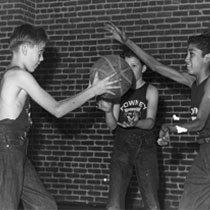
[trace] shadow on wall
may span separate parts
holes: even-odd
[[[48,87],[54,83],[54,74],[56,73],[56,69],[61,61],[61,58],[59,57],[57,49],[53,47],[46,47],[43,57],[44,57],[44,61],[39,65],[37,69],[34,73],[34,75],[37,80],[43,89],[47,90],[47,86]]]

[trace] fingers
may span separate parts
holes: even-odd
[[[112,27],[114,31],[119,32],[121,32],[119,28],[114,24],[111,22],[110,23],[111,28]]]
[[[103,79],[104,81],[109,80],[118,74],[116,73],[118,72],[114,73],[108,76]],[[97,70],[95,73],[94,80],[99,80],[99,73]],[[120,79],[114,80],[115,81],[119,81],[122,79],[118,78]],[[111,80],[110,82],[112,82]],[[114,81],[114,83],[115,83],[115,82]]]
[[[120,89],[120,86],[118,85],[116,86],[110,85],[107,87],[106,88],[109,92],[114,94],[115,96],[115,93],[111,90],[116,89]]]
[[[112,95],[117,95],[111,90],[116,89],[120,89],[120,85],[117,85],[113,86],[114,81],[110,83],[109,83],[107,87],[106,86],[107,92],[108,93]]]
[[[112,30],[112,27],[110,23],[106,23],[105,26],[106,29],[111,30]]]
[[[97,71],[96,72],[94,77],[94,81],[97,81],[99,79],[99,75]]]
[[[91,85],[91,81],[89,81],[88,88],[90,88],[92,84]]]
[[[117,75],[117,71],[116,73],[114,73],[106,77],[105,80],[109,80],[110,79],[116,75]]]
[[[103,110],[101,111],[106,111],[106,106],[105,108],[102,104],[102,102],[98,101],[100,102],[96,103],[96,109]]]
[[[105,30],[106,30],[113,34],[114,30],[112,26],[108,24],[105,24],[105,28],[104,26]],[[109,36],[111,38],[114,36]]]
[[[121,30],[115,25],[111,22],[109,22],[105,24],[105,28],[111,32],[111,33],[118,32],[116,33],[121,33]]]
[[[114,77],[117,73],[115,73],[111,75],[106,77],[104,80],[105,81],[107,81],[107,85],[109,86],[115,84],[115,83],[119,83],[121,80],[121,78],[118,78],[112,81],[109,81],[110,79]],[[121,87],[119,86],[121,85],[115,85],[117,86],[112,86],[110,87],[116,89]]]
[[[123,33],[122,32],[118,27],[114,26],[114,30],[119,34]],[[124,30],[123,29],[123,31],[124,31]]]
[[[124,125],[122,123],[118,122],[117,121],[117,125],[122,126],[120,127],[124,127]]]
[[[118,78],[112,81],[109,81],[108,84],[113,84],[117,83],[121,81],[121,78]],[[106,81],[112,79],[115,75],[116,77],[117,73],[115,73],[111,75],[106,77],[104,80]]]
[[[115,73],[111,74],[111,75],[104,78],[103,81],[107,83],[108,87],[110,85],[112,85],[121,81],[121,78],[118,78],[112,81],[108,81],[111,79],[118,74],[116,73]],[[99,80],[99,73],[96,71],[94,78],[94,82],[93,83]],[[115,86],[117,87],[113,87],[116,88],[120,88],[120,86]]]
[[[107,93],[108,93],[115,96],[116,94],[110,90],[108,88]],[[111,89],[113,89],[112,87]]]
[[[107,24],[113,27],[115,27],[114,23],[112,22],[108,22]]]
[[[164,146],[168,145],[169,141],[166,140],[164,136],[163,138],[159,138],[157,141],[158,145],[163,146]]]
[[[124,123],[117,122],[118,125],[125,128],[126,126],[125,127]]]
[[[115,27],[115,25],[111,22],[109,22],[105,24],[105,26],[108,30],[113,31]]]
[[[164,146],[168,144],[170,140],[170,137],[168,127],[162,127],[159,134],[159,139],[157,141],[158,145],[163,146]]]
[[[112,35],[105,35],[104,37],[108,39],[114,39],[114,36]]]
[[[166,126],[167,127],[162,127],[161,129],[164,133],[169,132],[169,128]]]

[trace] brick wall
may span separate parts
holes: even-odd
[[[24,0],[26,1],[18,0],[17,1],[11,0],[0,0],[0,52],[0,72],[2,73],[7,65],[8,65],[10,57],[10,54],[8,50],[8,39],[9,35],[13,32],[14,26],[18,25],[23,22],[34,23],[35,17],[35,3],[31,0]]]
[[[23,22],[33,23],[44,27],[49,35],[50,40],[45,53],[45,60],[36,71],[35,76],[41,85],[58,100],[74,95],[87,87],[89,78],[89,69],[101,55],[112,54],[117,54],[121,52],[121,44],[104,37],[108,34],[103,31],[104,22],[113,21],[117,26],[125,28],[127,34],[147,51],[164,63],[172,66],[179,70],[186,69],[184,62],[186,51],[186,41],[189,35],[198,33],[209,27],[209,15],[210,9],[208,0],[117,0],[34,0],[0,0],[0,69],[2,73],[9,61],[10,55],[7,49],[7,44],[6,40],[15,26]],[[104,114],[95,108],[95,99],[92,99],[81,107],[61,119],[56,119],[34,103],[32,103],[32,110],[33,124],[30,134],[29,154],[39,174],[45,185],[55,197],[58,202],[76,202],[90,204],[104,204],[107,198],[109,174],[109,165],[113,142],[113,136],[104,123]],[[160,198],[162,205],[169,209],[176,209],[183,189],[183,183],[197,150],[197,146],[194,142],[195,135],[185,134],[181,136],[173,135],[169,147],[158,148],[158,155],[160,170]],[[158,87],[160,94],[159,110],[157,120],[158,125],[164,122],[171,122],[173,114],[178,114],[183,121],[189,119],[189,89],[150,71],[146,72],[146,79]],[[134,205],[141,205],[141,199],[137,187],[135,175],[133,177],[127,194],[128,200],[132,200]]]

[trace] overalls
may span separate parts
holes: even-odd
[[[0,121],[0,210],[17,210],[21,198],[25,210],[29,209],[32,210],[57,210],[57,206],[52,196],[47,192],[39,178],[39,177],[30,161],[27,157],[27,148],[28,144],[27,133],[29,128],[31,124],[29,109],[29,100],[27,99],[24,107],[21,113],[18,118],[14,120],[6,119]]]

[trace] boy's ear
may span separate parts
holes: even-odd
[[[24,55],[28,54],[27,53],[27,44],[23,44],[19,47],[21,47],[21,50]]]
[[[210,63],[210,53],[209,53],[205,55],[205,61]]]
[[[145,66],[144,64],[142,68],[142,73],[146,72],[147,68],[146,64]]]

